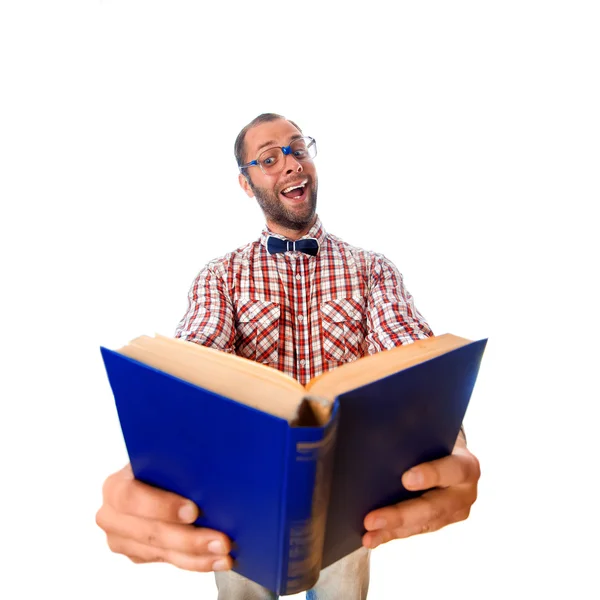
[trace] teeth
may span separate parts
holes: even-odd
[[[282,193],[287,193],[295,189],[301,188],[305,186],[307,184],[308,180],[304,180],[301,184],[294,186],[292,186],[283,190],[282,189]]]

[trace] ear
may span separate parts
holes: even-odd
[[[251,188],[248,182],[248,181],[244,175],[240,173],[238,176],[238,180],[241,187],[244,191],[250,198],[254,198],[254,193]]]

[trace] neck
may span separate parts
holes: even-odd
[[[317,219],[317,215],[315,215],[311,221],[310,224],[301,230],[295,230],[289,229],[275,223],[274,223],[267,219],[267,225],[270,231],[279,234],[292,241],[298,240],[302,237],[307,234],[314,225]]]

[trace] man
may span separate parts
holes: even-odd
[[[316,213],[318,182],[314,161],[317,142],[303,134],[296,124],[272,113],[260,115],[239,133],[234,150],[240,171],[239,183],[248,196],[256,198],[266,218],[266,227],[258,240],[208,264],[193,282],[189,296],[189,306],[176,331],[177,337],[263,362],[290,374],[304,384],[320,373],[357,358],[432,335],[430,328],[416,309],[396,267],[382,255],[353,247],[326,232]],[[97,524],[106,531],[109,547],[136,562],[167,561],[183,569],[215,572],[220,600],[264,600],[276,598],[271,592],[231,571],[231,542],[223,533],[192,526],[199,509],[185,499],[134,480],[129,466],[107,478],[103,490],[104,502],[97,515]],[[402,484],[410,490],[428,490],[423,496],[365,514],[363,548],[323,570],[315,588],[306,593],[309,600],[364,600],[368,590],[370,550],[391,540],[431,531],[466,518],[476,498],[480,464],[468,450],[461,431],[450,457],[415,467],[403,475]]]

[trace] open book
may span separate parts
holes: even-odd
[[[156,335],[139,337],[117,351],[101,349],[134,475],[140,480],[192,499],[202,511],[196,524],[225,532],[235,543],[234,570],[279,594],[294,594],[314,586],[320,570],[361,546],[364,517],[369,511],[417,495],[404,489],[400,480],[403,473],[414,465],[450,454],[467,409],[487,339],[474,342],[446,333],[362,358],[316,377],[305,387],[284,373],[253,361],[188,342]]]

